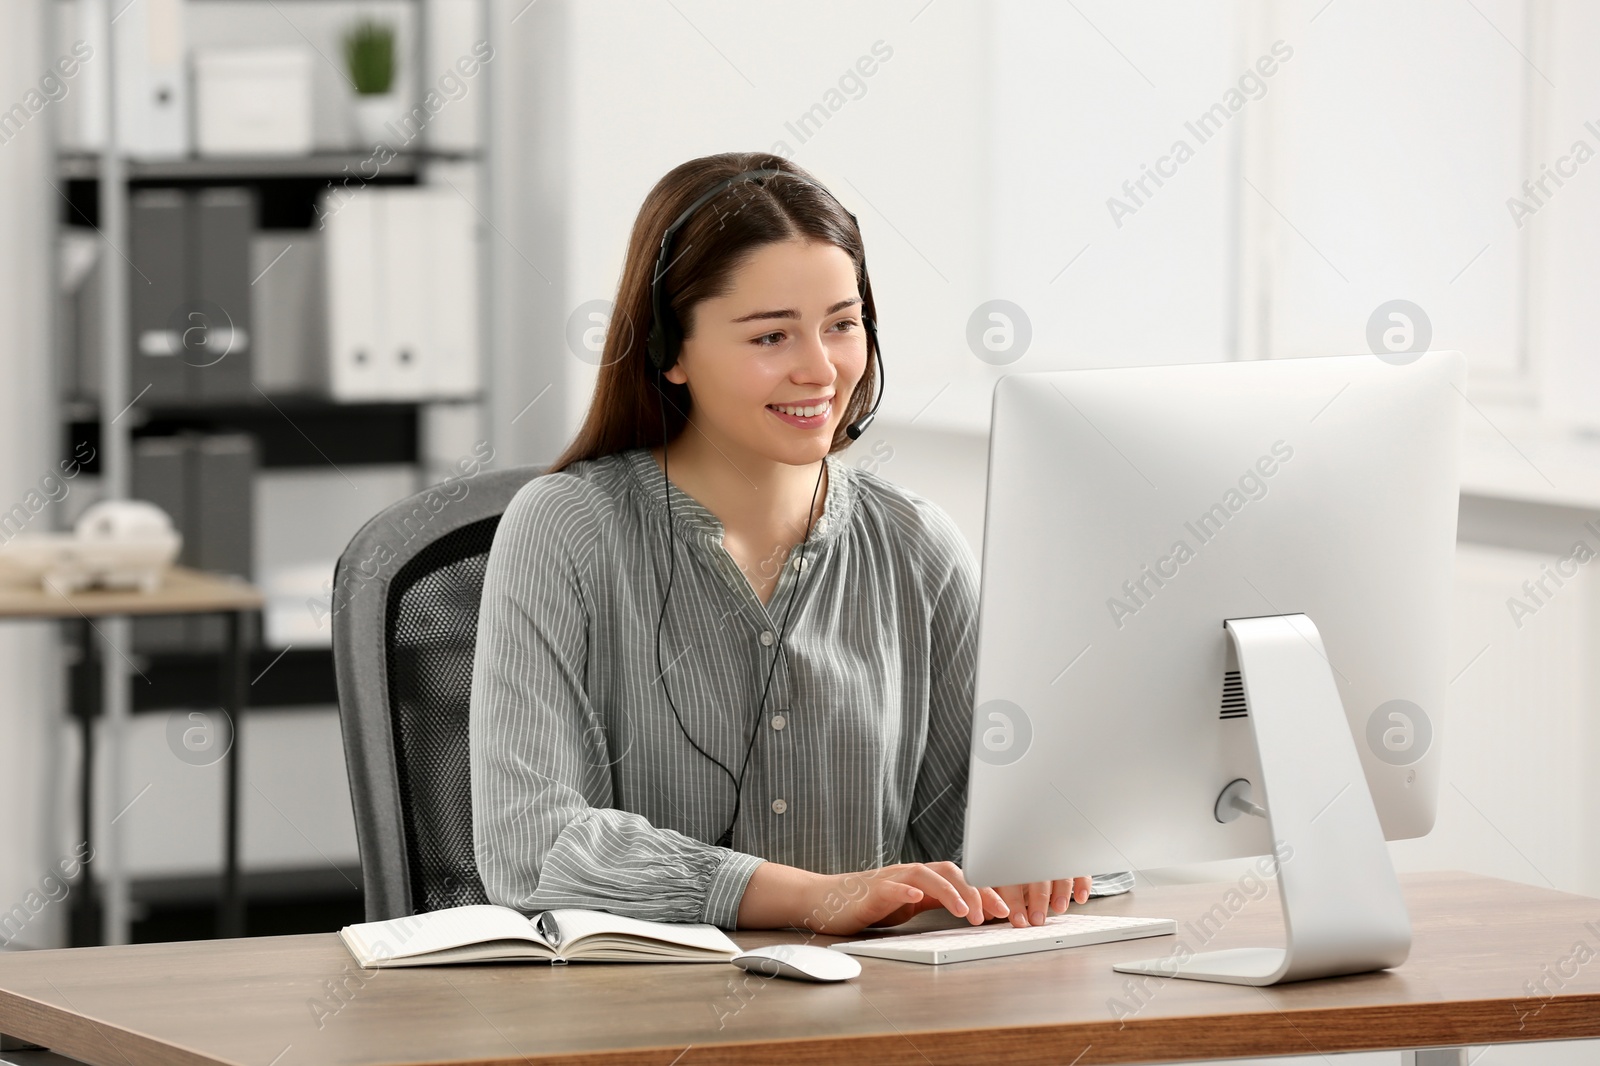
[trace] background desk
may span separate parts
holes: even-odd
[[[77,621],[92,629],[96,618],[162,615],[221,614],[227,618],[227,642],[223,660],[218,701],[233,726],[226,770],[222,905],[219,909],[219,932],[225,936],[239,936],[243,930],[243,908],[238,879],[238,735],[247,686],[242,617],[261,608],[264,599],[258,589],[241,579],[175,566],[166,571],[161,586],[152,591],[91,589],[61,596],[34,584],[0,584],[0,619]],[[93,802],[93,707],[75,707],[82,729],[80,798],[81,841],[92,844]],[[74,942],[93,941],[99,930],[92,872],[85,867],[74,890]],[[84,655],[92,655],[96,644],[85,631],[79,647]],[[126,939],[126,930],[114,930],[108,940]]]
[[[0,954],[0,1031],[99,1066],[364,1064],[565,1062],[675,1064],[808,1062],[933,1063],[1123,1063],[1600,1037],[1600,957],[1533,994],[1528,987],[1557,972],[1578,941],[1600,949],[1600,901],[1463,873],[1428,873],[1402,878],[1416,933],[1411,958],[1398,970],[1261,989],[1150,978],[1147,992],[1130,992],[1141,979],[1111,971],[1112,961],[1165,954],[1177,938],[1162,938],[935,967],[865,958],[857,980],[828,986],[761,978],[721,964],[506,964],[361,972],[334,934]],[[1159,887],[1089,903],[1085,911],[1174,917],[1184,927],[1219,904],[1226,910],[1232,883]],[[1229,914],[1211,947],[1267,943],[1280,931],[1276,898],[1270,895]],[[744,945],[804,938],[799,933],[737,933]],[[1119,1021],[1108,1006],[1115,999],[1135,1012]]]

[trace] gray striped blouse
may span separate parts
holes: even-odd
[[[505,511],[489,557],[480,613],[469,728],[474,828],[479,871],[490,901],[526,912],[565,906],[596,908],[651,920],[702,921],[733,929],[746,881],[764,859],[831,874],[907,861],[960,860],[970,741],[978,576],[968,545],[945,512],[917,495],[830,455],[826,501],[799,569],[799,547],[785,561],[769,605],[763,605],[723,544],[720,520],[674,485],[670,491],[678,561],[661,645],[665,679],[683,721],[680,731],[659,681],[654,637],[668,571],[667,509],[661,469],[647,450],[639,449],[573,465],[525,485]],[[683,735],[738,774],[753,728],[755,733],[731,848],[715,846],[734,810],[734,784]],[[780,656],[761,722],[753,719],[773,656]],[[774,640],[797,581],[800,591],[781,646]]]

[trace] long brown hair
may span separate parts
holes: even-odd
[[[663,278],[667,300],[687,339],[692,333],[695,305],[730,292],[733,272],[760,246],[798,238],[831,243],[849,254],[854,264],[862,314],[876,320],[875,304],[865,272],[863,238],[847,211],[803,169],[775,154],[755,152],[717,154],[685,162],[664,175],[646,196],[634,224],[609,328],[606,333],[597,384],[584,422],[563,454],[547,470],[554,473],[576,462],[663,443],[662,395],[665,399],[666,440],[676,439],[686,424],[691,401],[687,387],[661,379],[658,392],[657,373],[645,350],[653,319],[650,303],[651,277],[665,230],[694,200],[718,182],[748,170],[775,168],[797,176],[776,175],[759,184],[747,181],[734,184],[690,218],[674,237],[673,259]],[[852,443],[843,430],[870,407],[877,375],[877,354],[869,339],[868,363],[839,421],[829,452]]]

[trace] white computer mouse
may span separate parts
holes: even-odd
[[[774,976],[814,982],[831,982],[847,980],[859,976],[862,967],[855,957],[819,946],[798,944],[776,944],[746,950],[730,960],[733,964],[753,973],[768,977]]]

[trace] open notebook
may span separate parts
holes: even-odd
[[[741,949],[714,925],[652,922],[586,909],[559,909],[540,912],[531,918],[509,908],[490,905],[469,905],[384,921],[348,925],[340,931],[341,938],[360,966],[368,968],[497,961],[552,961],[727,962]]]

